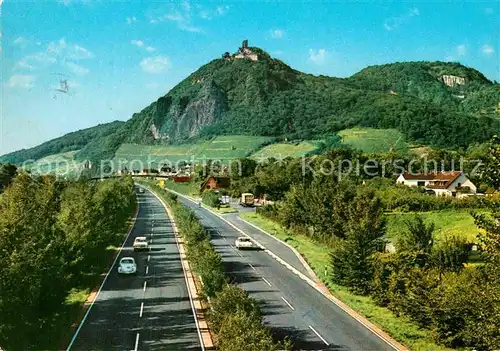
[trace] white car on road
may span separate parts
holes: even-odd
[[[135,261],[134,258],[130,257],[124,257],[119,261],[118,272],[120,274],[135,274],[137,270],[137,266]]]
[[[235,242],[235,247],[238,249],[247,249],[254,248],[254,244],[250,238],[246,237],[238,237]]]
[[[134,241],[133,246],[134,251],[141,250],[147,250],[148,248],[148,243],[146,237],[136,237]]]

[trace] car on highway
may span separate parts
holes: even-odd
[[[134,251],[143,250],[147,250],[148,248],[148,242],[146,238],[147,237],[136,237],[134,241],[133,246]]]
[[[235,247],[238,249],[249,249],[254,248],[254,244],[250,238],[246,237],[238,237],[235,242]]]
[[[137,271],[137,266],[135,261],[134,258],[130,257],[124,257],[119,261],[118,272],[120,274],[135,274]]]
[[[144,188],[140,187],[142,188],[139,188],[139,193],[144,193]]]

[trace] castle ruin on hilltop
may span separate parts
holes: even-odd
[[[224,53],[223,58],[227,60],[234,59],[249,59],[253,61],[258,61],[258,55],[251,50],[248,46],[248,40],[243,40],[242,44],[243,45],[239,48],[237,53],[231,56],[229,52]]]

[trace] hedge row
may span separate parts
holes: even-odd
[[[219,351],[270,351],[288,349],[290,342],[275,342],[269,329],[264,326],[262,313],[258,301],[248,296],[247,292],[235,285],[228,284],[220,254],[215,251],[209,236],[192,211],[181,205],[177,200],[177,196],[168,192],[156,185],[148,182],[155,192],[161,196],[172,210],[179,233],[185,241],[187,257],[193,270],[203,281],[203,294],[210,299],[210,310],[208,316],[209,323]]]

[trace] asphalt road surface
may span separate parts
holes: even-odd
[[[222,220],[205,209],[199,207],[188,200],[178,197],[182,204],[194,210],[201,222],[209,231],[212,237],[212,241],[216,249],[222,256],[226,271],[233,282],[238,284],[261,303],[266,323],[276,335],[287,335],[291,337],[297,350],[356,350],[363,351],[394,350],[393,348],[318,292],[304,281],[265,252],[258,250],[249,250],[241,251],[234,248],[234,242],[241,234]],[[281,257],[281,253],[277,247],[278,251],[274,253]],[[246,226],[243,231],[249,230]]]
[[[71,346],[71,350],[118,350],[122,351],[135,350],[201,350],[200,341],[191,306],[179,255],[170,221],[161,203],[146,189],[145,193],[138,193],[138,199],[140,206],[137,221],[118,258],[117,263],[121,257],[130,256],[135,258],[138,267],[136,275],[124,276],[118,274],[116,264],[112,269],[100,293]],[[134,252],[132,246],[135,236],[146,236],[150,244],[150,251]]]

